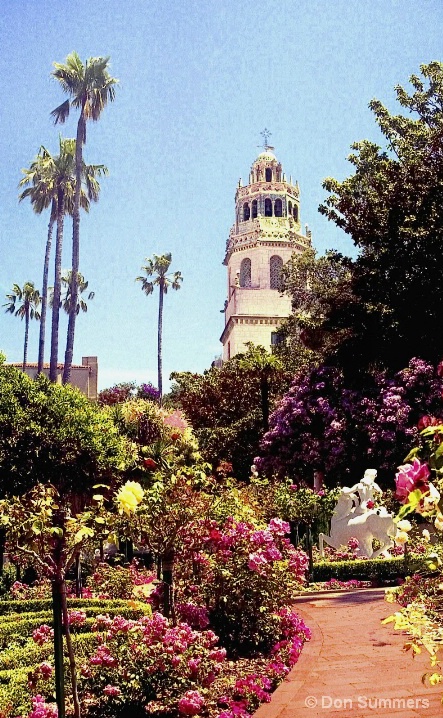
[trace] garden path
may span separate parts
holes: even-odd
[[[396,611],[396,604],[387,604],[383,599],[385,589],[367,589],[355,591],[300,596],[296,599],[294,608],[312,630],[312,639],[304,647],[298,663],[274,693],[270,704],[262,704],[253,718],[416,718],[436,718],[443,715],[441,698],[443,686],[427,687],[422,684],[421,677],[429,668],[429,654],[421,654],[412,659],[411,653],[402,651],[406,634],[392,629],[392,624],[382,625],[380,620]]]

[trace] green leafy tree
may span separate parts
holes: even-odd
[[[86,142],[86,129],[88,120],[98,121],[108,102],[115,100],[115,85],[119,82],[108,73],[109,57],[91,57],[83,64],[77,53],[73,52],[66,59],[66,64],[54,63],[53,75],[64,91],[70,98],[54,109],[52,113],[55,123],[64,123],[69,115],[71,106],[80,112],[77,125],[75,160],[75,187],[73,211],[72,270],[72,304],[69,319],[63,377],[63,383],[67,383],[70,378],[75,334],[76,310],[78,299],[78,284],[77,280],[79,269],[81,187],[83,160],[83,146]]]
[[[162,398],[162,336],[163,312],[163,306],[164,296],[170,287],[175,290],[179,290],[183,279],[180,271],[168,274],[172,259],[172,255],[169,253],[162,255],[158,255],[154,254],[152,259],[147,257],[145,265],[141,267],[147,276],[138,276],[135,280],[141,282],[143,292],[148,296],[153,293],[157,285],[159,289],[158,332],[158,350],[157,354],[158,364],[158,388],[160,395],[160,401]],[[154,277],[153,281],[148,278]]]
[[[199,443],[200,449],[205,459],[213,464],[214,468],[222,461],[227,461],[233,464],[233,473],[238,479],[248,480],[250,476],[250,469],[258,450],[264,424],[263,406],[262,377],[268,382],[268,405],[272,409],[276,399],[284,393],[289,385],[290,377],[287,372],[273,368],[271,376],[267,376],[268,368],[257,369],[257,351],[259,355],[259,365],[262,357],[266,363],[270,360],[268,354],[261,356],[261,350],[253,347],[243,355],[237,355],[219,367],[213,367],[200,375],[189,372],[174,373],[170,376],[174,380],[168,400],[183,410],[193,427]]]
[[[347,329],[336,325],[333,331],[329,330],[326,320],[332,309],[337,314],[341,307],[348,307],[352,298],[352,261],[336,252],[330,250],[324,255],[318,257],[314,249],[310,248],[301,253],[294,253],[291,259],[283,268],[283,278],[284,290],[292,299],[292,313],[282,324],[279,330],[285,339],[276,348],[277,354],[288,368],[292,369],[294,373],[307,370],[321,363],[325,357],[332,355],[346,336]]]
[[[251,341],[246,344],[248,351],[239,361],[239,365],[240,369],[245,370],[258,378],[260,389],[263,430],[267,432],[269,420],[269,408],[271,384],[273,379],[277,373],[282,371],[283,367],[282,363],[278,357],[266,351],[265,347],[259,346],[255,346]]]
[[[27,360],[29,329],[30,320],[34,319],[39,320],[40,316],[38,309],[40,305],[40,297],[39,292],[35,287],[33,282],[26,281],[22,289],[18,284],[14,284],[11,293],[6,295],[8,302],[2,306],[6,307],[6,312],[25,320],[25,331],[23,361],[23,371],[25,371]]]
[[[51,483],[63,493],[65,502],[79,500],[74,497],[86,497],[90,495],[93,485],[100,482],[108,483],[118,479],[133,460],[133,451],[128,441],[120,436],[112,418],[102,409],[91,402],[76,389],[70,386],[62,387],[50,382],[41,374],[34,380],[13,367],[1,365],[0,370],[0,495],[22,494],[39,482]]]
[[[326,319],[331,330],[342,325],[345,329],[345,337],[337,353],[337,361],[350,370],[380,364],[396,369],[402,368],[413,353],[436,364],[443,356],[443,338],[438,328],[443,309],[443,274],[441,270],[441,250],[443,236],[443,63],[432,62],[421,66],[421,76],[411,75],[412,93],[397,85],[396,94],[404,114],[393,115],[379,100],[371,100],[370,106],[385,141],[385,148],[365,140],[354,144],[349,159],[354,167],[354,174],[341,182],[331,178],[325,179],[324,186],[330,195],[319,210],[350,235],[360,252],[352,267],[352,299],[337,311],[332,308]]]

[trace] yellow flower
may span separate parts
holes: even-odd
[[[430,675],[428,679],[431,686],[434,686],[438,684],[442,681],[443,677],[442,675],[437,673],[432,673],[434,674]]]
[[[395,538],[395,542],[398,544],[405,544],[408,540],[408,534],[404,531],[400,531],[396,534]]]
[[[443,515],[440,513],[436,516],[434,524],[436,529],[440,531],[443,531]]]
[[[138,482],[128,481],[125,485],[121,487],[116,496],[116,502],[119,508],[120,513],[124,512],[128,516],[135,511],[142,500],[144,495],[144,492],[141,486]]]

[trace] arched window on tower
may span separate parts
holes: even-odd
[[[271,199],[267,198],[265,200],[265,217],[272,217],[272,203]]]
[[[296,222],[297,220],[298,222],[298,208],[296,204],[294,204],[293,211],[293,216]]]
[[[257,200],[253,200],[252,205],[252,219],[257,218]]]
[[[280,199],[276,199],[274,205],[274,215],[277,217],[282,217],[282,200]]]
[[[240,268],[240,287],[251,287],[251,259],[247,258],[244,258],[241,263]]]
[[[248,203],[245,203],[243,206],[243,221],[245,221],[249,220],[250,216],[250,207]]]
[[[283,261],[281,257],[275,255],[270,258],[270,288],[280,290],[282,286],[282,273]]]
[[[271,182],[272,180],[272,169],[270,168],[266,168],[265,173],[265,181],[267,182]]]
[[[289,201],[288,206],[288,216],[292,216],[292,203],[293,202]]]

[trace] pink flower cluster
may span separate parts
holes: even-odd
[[[54,633],[53,629],[49,626],[43,623],[39,628],[34,630],[32,634],[32,637],[35,643],[42,645],[48,642],[53,639]]]
[[[84,682],[84,690],[93,697],[98,715],[105,695],[108,703],[115,697],[122,701],[132,700],[133,694],[125,695],[128,674],[132,675],[139,686],[140,696],[145,689],[148,695],[152,685],[156,686],[156,705],[166,702],[173,712],[178,710],[185,715],[196,715],[202,707],[193,689],[197,686],[209,687],[219,674],[226,657],[226,650],[217,646],[218,638],[211,630],[197,631],[184,622],[172,627],[163,615],[155,613],[136,620],[128,620],[121,617],[97,616],[93,629],[102,632],[101,643],[93,654],[82,667],[80,672]],[[121,695],[114,692],[114,686],[119,688]],[[171,693],[171,684],[176,687]],[[179,686],[181,690],[177,696]]]
[[[106,645],[99,645],[94,655],[89,658],[89,663],[91,666],[110,667],[114,667],[118,665],[118,659],[112,655],[108,646]]]
[[[407,503],[409,495],[412,491],[418,489],[424,494],[429,491],[429,484],[428,480],[430,475],[429,467],[425,463],[421,463],[417,458],[414,458],[412,464],[408,463],[399,467],[399,470],[395,476],[396,488],[395,497],[402,503]]]
[[[57,718],[58,712],[56,705],[53,703],[47,704],[44,697],[39,694],[32,698],[32,703],[33,707],[31,711],[28,716],[28,718]]]
[[[178,706],[179,712],[184,715],[193,716],[198,714],[201,710],[205,703],[204,699],[198,691],[192,690],[188,690],[184,695],[179,701]]]
[[[182,621],[188,624],[193,628],[204,630],[209,624],[209,619],[208,612],[205,606],[201,606],[190,602],[185,603],[180,603],[176,605],[176,611]]]
[[[86,620],[86,612],[79,610],[69,610],[68,613],[68,624],[73,627],[80,626],[84,624]]]

